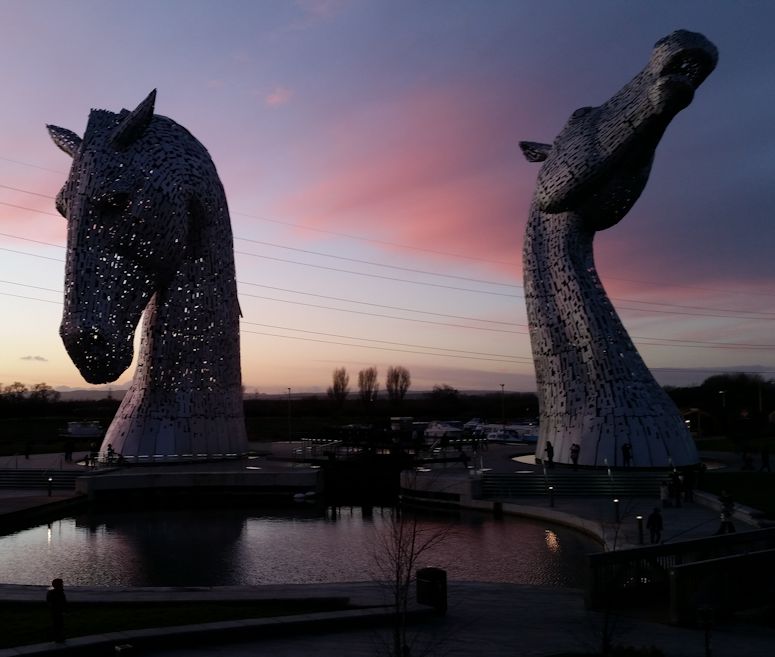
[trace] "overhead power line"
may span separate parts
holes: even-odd
[[[688,347],[712,349],[739,350],[771,350],[775,348],[775,344],[735,343],[649,337],[645,336],[630,336],[639,345],[663,347]],[[313,307],[342,312],[348,312],[405,321],[413,321],[451,328],[482,329],[476,327],[408,318],[355,311],[333,307],[312,305]],[[63,294],[62,290],[0,279],[0,283]],[[305,329],[297,329],[257,323],[242,320],[242,323],[301,332],[316,333]],[[2,292],[3,295],[30,300],[61,304],[60,302]],[[370,338],[319,333],[331,337],[339,337],[366,341],[387,342]],[[311,305],[290,301],[243,294],[239,296],[248,296],[297,305]],[[524,335],[528,332],[502,331],[502,332]],[[431,347],[419,345],[408,345],[415,347],[440,349],[437,347]],[[466,353],[483,353],[481,352],[469,352],[462,350]],[[486,354],[506,357],[500,354]],[[446,351],[457,351],[453,348]],[[516,356],[512,358],[528,358]],[[393,344],[405,344],[403,343],[389,343]]]
[[[363,338],[355,336],[336,334],[329,333],[304,329],[298,329],[290,327],[273,325],[243,320],[239,323],[247,325],[258,326],[265,328],[285,330],[320,336],[363,341],[388,345],[447,352],[458,353],[470,355],[485,356],[532,362],[532,357],[524,356],[517,356],[484,352],[479,352],[441,347],[429,345],[421,345],[368,338]]]
[[[491,285],[519,288],[519,285],[461,276],[453,274],[446,274],[330,254],[236,236],[235,239],[318,256],[386,268]],[[246,252],[235,251],[241,255],[272,260],[298,266],[304,266],[355,275],[378,278],[417,285],[446,288],[454,290],[515,298],[522,298],[521,295],[512,295],[491,291],[440,285],[439,284],[329,267]],[[709,311],[713,313],[743,313],[752,315],[751,319],[765,319],[769,314],[775,319],[775,312],[722,308],[662,302],[655,302],[616,297],[611,298],[617,302],[634,303],[644,305],[700,311]],[[56,213],[0,201],[1,205],[52,216],[61,217]],[[638,312],[653,312],[663,314],[673,314],[673,312],[660,309],[647,309],[618,305],[617,309]],[[53,200],[52,196],[0,183],[0,187]],[[1,234],[5,236],[50,246],[63,247],[58,245],[4,233]],[[668,284],[671,286],[739,294],[735,291]],[[707,317],[730,318],[729,315],[711,314],[702,314]],[[687,313],[674,312],[679,315],[696,316],[696,312]],[[659,284],[640,281],[638,282],[654,285]],[[611,280],[631,280],[613,278]]]

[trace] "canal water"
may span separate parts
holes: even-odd
[[[389,562],[385,545],[396,526],[391,509],[348,507],[334,509],[300,505],[290,510],[251,510],[239,508],[204,508],[196,510],[149,510],[101,511],[76,515],[0,537],[0,583],[43,585],[60,576],[69,585],[110,586],[213,586],[364,581],[386,578],[379,573]],[[581,587],[586,569],[585,555],[602,549],[594,540],[563,527],[530,520],[506,517],[502,519],[474,512],[405,514],[403,528],[416,529],[419,540],[440,538],[437,545],[418,559],[418,566],[445,567],[451,580],[519,583],[566,587]]]

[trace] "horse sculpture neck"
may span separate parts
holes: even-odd
[[[576,109],[552,145],[532,142],[520,143],[529,162],[542,162],[526,231],[523,258],[525,294],[541,414],[537,457],[551,453],[560,462],[571,462],[571,454],[578,455],[578,464],[594,466],[624,462],[644,467],[697,464],[697,451],[677,409],[646,368],[611,304],[596,273],[592,249],[595,232],[615,225],[626,215],[647,183],[656,147],[673,117],[690,103],[697,88],[717,64],[717,48],[701,35],[679,30],[658,41],[645,68],[601,106]]]
[[[126,456],[130,446],[136,456],[163,454],[169,457],[207,454],[211,456],[242,454],[245,437],[239,351],[239,314],[228,216],[224,204],[210,213],[202,212],[196,238],[198,244],[186,258],[170,283],[155,293],[144,313],[140,347],[134,379],[119,409],[116,420],[106,435],[104,442]]]
[[[88,381],[97,383],[115,380],[131,362],[133,332],[144,310],[140,349],[134,379],[102,444],[129,459],[183,460],[193,456],[214,458],[245,453],[247,445],[243,415],[239,348],[239,316],[231,229],[224,191],[206,149],[184,129],[169,119],[153,115],[154,92],[132,112],[93,111],[83,139],[69,131],[49,125],[49,131],[59,147],[74,158],[70,176],[57,199],[57,208],[69,219],[65,306],[60,333],[70,356]]]
[[[594,233],[583,218],[571,212],[547,216],[533,205],[526,231],[523,258],[525,296],[541,411],[540,444],[551,442],[559,458],[570,458],[571,445],[580,445],[581,463],[589,465],[617,464],[620,459],[618,447],[625,443],[632,445],[640,464],[692,463],[696,457],[690,442],[675,439],[685,434],[683,422],[673,403],[655,380],[630,339],[604,289],[595,269],[593,250]]]

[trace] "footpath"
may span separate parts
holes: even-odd
[[[347,598],[364,609],[275,619],[262,619],[155,629],[69,639],[65,644],[44,643],[0,651],[0,656],[113,654],[114,646],[134,645],[146,657],[245,657],[268,653],[276,657],[299,657],[313,653],[318,657],[350,657],[385,654],[391,638],[384,589],[375,583],[357,583],[243,587],[127,588],[66,587],[70,601],[128,601],[243,600],[301,597]],[[586,610],[582,590],[506,584],[450,582],[448,591],[449,607],[446,616],[433,615],[428,608],[413,607],[411,655],[431,654],[456,655],[462,657],[548,656],[571,651],[591,651],[599,646],[604,619],[601,613]],[[705,634],[701,629],[681,628],[627,616],[615,616],[614,643],[645,648],[656,647],[669,657],[707,657]],[[556,521],[558,513],[598,528],[604,541],[611,541],[611,501],[599,498],[558,498],[551,509],[546,499],[533,497],[507,500],[512,508],[523,508],[527,515]],[[775,629],[732,620],[712,629],[710,641],[713,657],[771,657],[775,648]],[[695,501],[664,510],[663,542],[711,536],[719,526],[718,510]],[[4,515],[69,499],[72,494],[0,489],[0,524]],[[623,502],[616,540],[629,544],[637,544],[636,515],[646,517],[659,500],[637,497]],[[482,466],[505,472],[531,466],[513,462],[514,447],[497,446],[482,454]],[[0,584],[0,601],[44,601],[46,586]],[[62,463],[58,455],[33,455],[25,465],[34,468],[83,466]],[[737,531],[755,528],[736,520]]]

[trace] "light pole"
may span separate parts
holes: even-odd
[[[289,387],[287,388],[288,392],[288,442],[291,442],[291,388]]]
[[[505,430],[505,393],[504,388],[505,384],[501,383],[501,399],[502,405],[501,403],[502,409],[502,429]]]

